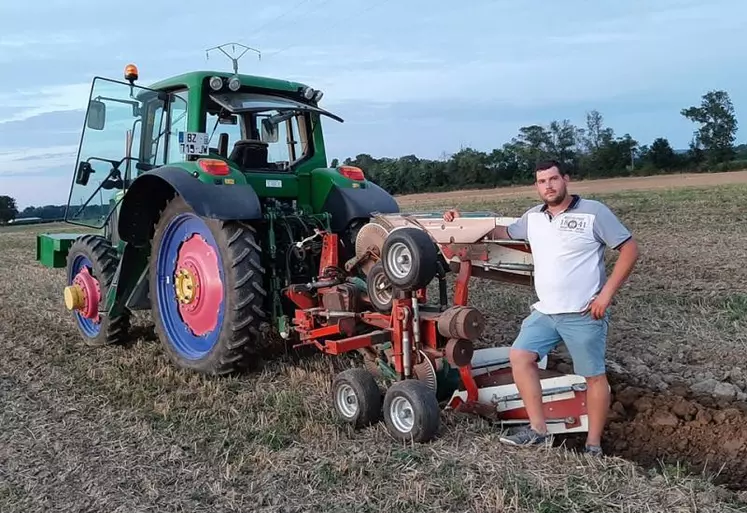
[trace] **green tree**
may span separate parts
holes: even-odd
[[[610,128],[604,126],[604,119],[601,113],[595,109],[586,113],[586,128],[580,131],[581,140],[583,147],[588,153],[592,154],[610,142],[614,136],[614,131]]]
[[[669,171],[678,167],[679,161],[667,138],[659,137],[653,141],[645,156],[646,163],[650,164],[653,168],[666,171]]]
[[[572,124],[565,118],[562,122],[552,121],[549,126],[549,134],[550,140],[549,147],[549,151],[552,156],[563,164],[569,169],[574,170],[577,166],[577,154],[579,149],[580,135],[580,130]]]
[[[2,195],[4,196],[0,196],[0,224],[5,224],[9,221],[15,219],[19,212],[17,208],[15,199],[6,195]]]
[[[700,107],[693,106],[680,110],[683,116],[700,125],[695,132],[695,138],[692,150],[703,148],[705,156],[709,163],[716,163],[723,162],[733,159],[735,152],[734,145],[738,125],[733,104],[727,92],[722,90],[712,90],[703,95]]]

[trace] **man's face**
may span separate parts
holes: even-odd
[[[567,190],[566,186],[567,178],[562,175],[556,166],[549,169],[536,172],[536,185],[540,198],[550,206],[554,206],[563,202],[567,195]]]

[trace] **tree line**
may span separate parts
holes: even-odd
[[[629,176],[640,176],[680,172],[713,172],[747,169],[747,144],[735,145],[738,125],[734,107],[728,93],[722,90],[712,90],[702,95],[700,104],[681,109],[680,114],[696,125],[689,147],[680,151],[674,150],[666,137],[658,137],[649,144],[642,144],[627,133],[619,137],[611,127],[606,126],[602,115],[597,109],[586,113],[585,126],[578,127],[566,120],[555,120],[546,125],[537,124],[521,127],[517,135],[500,147],[488,152],[465,148],[442,160],[424,159],[411,155],[394,158],[375,158],[367,154],[345,159],[343,164],[361,167],[369,179],[393,194],[401,194],[495,187],[533,183],[536,161],[553,158],[561,162],[575,179],[584,179]],[[0,224],[17,217],[40,217],[44,220],[64,218],[65,206],[53,205],[26,208],[20,213],[12,196],[0,196]],[[92,210],[103,207],[91,205],[91,215],[105,215],[106,207],[100,212]],[[330,165],[336,167],[339,163],[336,158]]]
[[[555,120],[546,125],[537,124],[521,127],[517,135],[500,147],[487,152],[466,147],[442,160],[421,159],[414,155],[392,158],[375,158],[367,154],[345,159],[343,164],[357,166],[365,171],[367,178],[394,194],[444,191],[475,188],[486,188],[533,183],[536,161],[553,158],[561,162],[575,179],[584,179],[648,175],[681,172],[715,172],[747,168],[747,145],[735,145],[738,124],[732,102],[727,92],[716,89],[703,94],[700,105],[683,108],[679,113],[697,125],[688,149],[675,150],[666,137],[658,137],[649,144],[643,144],[627,133],[619,137],[611,127],[606,126],[602,115],[597,109],[587,113],[585,126],[579,127],[566,120]]]

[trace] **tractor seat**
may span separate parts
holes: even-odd
[[[229,159],[242,168],[266,168],[268,165],[268,144],[260,140],[247,139],[236,142],[229,157]]]

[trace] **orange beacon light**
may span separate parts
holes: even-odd
[[[133,64],[128,64],[125,68],[125,79],[131,83],[137,80],[139,76],[137,67]]]

